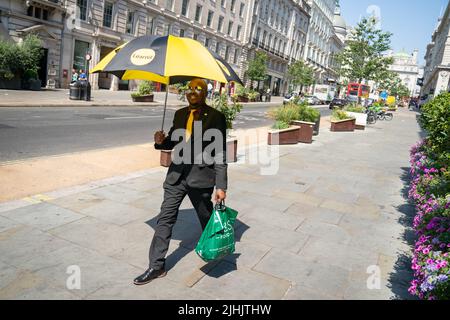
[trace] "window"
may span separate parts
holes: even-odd
[[[112,19],[113,7],[113,3],[107,2],[106,1],[104,7],[103,22],[103,26],[106,27],[111,28],[112,26]]]
[[[222,30],[224,17],[222,16],[219,17],[219,18],[217,31],[221,32]]]
[[[187,17],[189,2],[189,0],[183,0],[182,3],[182,7],[181,14]]]
[[[202,6],[198,5],[196,7],[195,17],[195,21],[200,22],[202,9]]]
[[[29,6],[27,10],[27,15],[29,16],[33,16],[33,11],[34,7],[33,6]]]
[[[166,0],[166,9],[171,10],[169,11],[173,11],[173,0]]]
[[[184,37],[185,33],[185,30],[184,29],[180,29],[179,35],[180,37]]]
[[[208,13],[207,22],[207,26],[210,27],[212,26],[212,24],[214,13],[213,11],[209,11]]]
[[[78,13],[77,15],[80,20],[86,21],[87,19],[87,0],[77,0],[77,5]]]
[[[35,7],[34,16],[35,18],[39,18],[40,20],[41,14],[41,8],[37,7]]]
[[[194,40],[198,40],[198,34],[194,34],[193,37]]]
[[[127,18],[126,31],[127,34],[134,34],[134,12],[128,12]]]
[[[208,38],[206,38],[205,41],[205,47],[208,48],[209,48],[210,43],[210,39]]]
[[[233,23],[234,22],[230,21],[228,27],[228,29],[227,34],[231,36],[232,33]]]
[[[241,3],[240,6],[239,16],[242,18],[244,13],[245,3]]]
[[[240,40],[240,37],[242,26],[239,25],[237,28],[236,39],[239,40]]]
[[[168,24],[164,24],[164,28],[163,33],[164,36],[169,35],[170,35],[171,31],[171,27],[170,23],[166,23]]]
[[[218,42],[216,42],[216,46],[215,51],[217,54],[220,54],[220,43]]]
[[[234,12],[235,10],[235,4],[236,0],[231,0],[231,11]]]
[[[221,0],[221,5],[224,9],[226,6],[226,0]]]
[[[44,8],[43,13],[42,19],[44,20],[48,20],[48,10],[45,10]]]
[[[154,22],[153,17],[148,17],[147,30],[147,34],[149,35],[153,34],[154,30]]]
[[[224,57],[225,61],[228,61],[229,59],[229,50],[230,52],[229,48],[230,50],[229,46],[226,46],[225,55],[225,59]]]
[[[239,55],[239,50],[237,49],[235,49],[234,57],[233,62],[235,64],[237,64]]]

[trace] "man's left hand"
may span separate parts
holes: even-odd
[[[226,198],[226,191],[225,191],[221,189],[217,189],[215,195],[215,202],[220,202],[225,200]]]

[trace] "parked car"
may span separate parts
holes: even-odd
[[[329,106],[329,109],[333,109],[338,108],[342,109],[343,108],[348,104],[348,101],[345,99],[340,99],[336,98],[332,100]]]
[[[292,102],[297,98],[300,96],[296,93],[289,93],[284,96],[283,104],[288,104],[286,103]]]
[[[305,98],[308,104],[311,105],[318,105],[322,104],[322,101],[318,98],[315,96],[305,96]]]

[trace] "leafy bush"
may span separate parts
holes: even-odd
[[[255,100],[259,97],[259,93],[257,91],[251,90],[250,90],[247,95],[249,96],[247,97],[251,100]]]
[[[242,104],[236,103],[238,102],[233,101],[231,105],[228,103],[228,99],[226,94],[224,94],[217,97],[213,99],[212,107],[223,113],[226,119],[227,127],[227,129],[232,129],[233,127],[232,123],[235,119],[238,113],[241,112],[242,108]]]
[[[334,109],[332,113],[331,120],[335,121],[339,121],[344,120],[353,119],[353,117],[349,115],[343,110]]]
[[[298,120],[298,106],[292,103],[290,103],[283,106],[282,106],[269,110],[269,117],[277,122],[283,122],[289,124],[294,120]]]
[[[42,54],[41,48],[42,44],[40,39],[35,35],[32,34],[27,36],[21,44],[17,44],[11,41],[0,41],[0,76],[8,80],[13,79],[14,75],[23,76],[27,70],[31,70],[37,72],[39,68],[39,64]]]
[[[143,81],[139,84],[138,91],[131,94],[132,97],[139,97],[153,94],[153,89],[154,91],[153,84],[151,81],[144,80],[146,81]]]
[[[297,104],[298,110],[298,115],[296,120],[313,123],[317,121],[320,117],[320,113],[318,110],[311,107],[305,102],[306,103],[303,103]]]
[[[433,157],[443,166],[448,166],[450,159],[450,93],[443,93],[422,107],[422,113],[419,119],[419,121],[423,129],[427,131],[430,143],[429,147]]]
[[[345,111],[359,113],[363,113],[365,112],[365,108],[363,106],[357,105],[351,105],[346,107],[345,106]]]
[[[278,130],[282,130],[287,129],[291,126],[289,124],[283,121],[276,121],[274,125],[273,124],[272,129]]]
[[[236,85],[235,93],[236,95],[241,97],[248,98],[249,93],[249,89],[246,88],[239,84]]]

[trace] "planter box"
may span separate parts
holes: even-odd
[[[363,113],[347,112],[345,112],[349,115],[355,117],[356,120],[355,125],[355,129],[361,130],[365,130],[366,124],[367,126],[367,114]]]
[[[353,132],[355,129],[356,123],[356,119],[346,119],[348,120],[334,121],[331,122],[331,131],[334,132]]]
[[[320,128],[320,124],[321,118],[320,116],[317,121],[316,121],[314,126],[313,135],[315,136],[319,135]]]
[[[161,150],[160,157],[160,165],[164,167],[170,167],[172,160],[171,155],[172,157],[172,151],[170,150]]]
[[[295,126],[294,126],[287,129],[279,130],[269,130],[268,135],[268,145],[281,145],[296,144],[298,143],[299,135],[299,127]]]
[[[136,97],[132,97],[133,102],[154,102],[154,95],[153,94],[149,95]]]
[[[248,97],[238,96],[237,100],[239,101],[237,102],[247,103],[249,102],[249,98]]]
[[[293,121],[292,120],[291,125],[297,126],[299,127],[298,142],[310,144],[312,143],[312,140],[314,128],[315,123],[306,122],[302,121]]]
[[[0,78],[0,89],[5,89],[18,90],[22,89],[21,80],[21,78],[17,76],[16,75],[13,79],[9,80],[4,79]]]
[[[233,163],[237,162],[237,150],[238,142],[237,138],[231,138],[227,140],[227,163]]]

